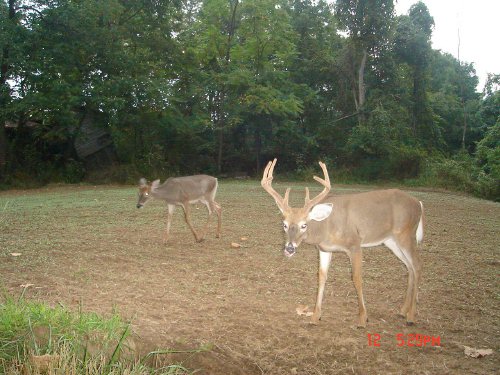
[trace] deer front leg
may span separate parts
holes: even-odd
[[[185,220],[192,232],[197,242],[199,242],[203,241],[203,236],[199,236],[191,223],[190,216],[190,207],[188,202],[182,205],[185,215]]]
[[[363,294],[362,287],[362,252],[359,248],[352,251],[350,255],[351,260],[352,274],[352,279],[357,293],[358,301],[359,314],[358,319],[358,327],[366,327],[367,317],[366,307],[365,307]]]
[[[332,253],[319,250],[319,260],[318,283],[318,289],[316,303],[312,317],[311,322],[313,324],[318,324],[321,317],[321,309],[325,286],[331,261]]]
[[[173,213],[175,209],[175,205],[168,204],[167,207],[167,221],[166,232],[163,238],[163,242],[166,243],[167,243],[169,236],[170,229],[172,220]]]

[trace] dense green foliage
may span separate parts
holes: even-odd
[[[30,179],[42,183],[52,181],[76,182],[98,172],[116,180],[133,180],[139,174],[154,177],[202,172],[224,175],[235,173],[258,175],[265,161],[277,156],[284,171],[303,171],[321,159],[328,162],[331,170],[350,179],[418,179],[472,192],[488,198],[499,199],[499,76],[491,75],[483,94],[476,91],[478,81],[473,65],[431,48],[434,20],[423,2],[414,3],[407,15],[395,16],[393,0],[339,0],[332,5],[323,0],[207,0],[133,1],[111,0],[12,0],[0,2],[0,123],[16,124],[0,130],[0,186]],[[78,158],[73,145],[88,115],[111,135],[117,157],[112,169]],[[468,188],[444,178],[440,170],[452,173],[452,163]]]

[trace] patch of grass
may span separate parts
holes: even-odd
[[[26,375],[46,373],[55,375],[78,374],[94,375],[101,374],[190,374],[189,370],[178,364],[171,364],[156,368],[144,364],[158,354],[178,353],[174,350],[162,350],[149,353],[141,361],[130,346],[130,324],[125,322],[116,314],[106,318],[91,312],[72,312],[62,306],[51,307],[44,303],[25,300],[22,295],[17,300],[9,295],[4,295],[0,304],[0,374],[21,374]],[[196,351],[210,350],[208,348],[201,348]]]

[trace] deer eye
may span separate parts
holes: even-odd
[[[145,196],[149,196],[149,193],[145,192],[144,194]]]
[[[301,225],[301,229],[305,229],[304,230],[307,228],[307,224],[305,223]]]
[[[288,230],[288,224],[284,222],[283,224],[283,228],[285,231]]]

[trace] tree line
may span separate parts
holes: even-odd
[[[483,93],[477,91],[478,80],[473,65],[431,47],[434,20],[423,2],[415,2],[406,15],[396,16],[393,0],[338,0],[332,4],[321,0],[168,0],[7,0],[0,2],[0,125],[0,163],[0,186],[57,181],[78,182],[100,172],[115,180],[128,180],[140,174],[153,177],[204,172],[219,176],[237,174],[259,175],[264,162],[278,156],[281,170],[307,177],[318,160],[324,160],[338,180],[405,180],[468,191],[487,198],[498,199],[500,182],[500,75],[490,74]],[[103,162],[90,164],[75,153],[75,142],[90,114],[93,124],[109,134],[116,157],[111,167]]]

